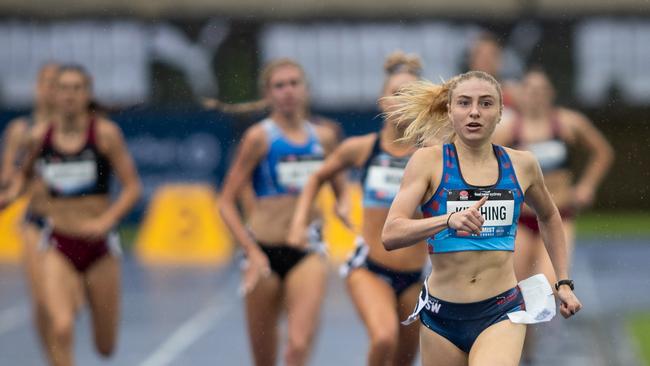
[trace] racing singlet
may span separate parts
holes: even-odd
[[[96,143],[96,122],[94,118],[89,121],[86,142],[81,149],[74,153],[65,153],[58,150],[54,145],[53,141],[54,125],[51,124],[45,136],[41,150],[37,160],[37,170],[45,183],[53,197],[75,197],[98,194],[108,194],[111,170],[109,161],[99,150]]]
[[[405,168],[410,156],[398,157],[391,155],[381,149],[381,140],[378,134],[373,147],[371,153],[361,172],[361,182],[363,189],[363,207],[378,207],[389,208],[399,189]]]
[[[461,232],[448,228],[427,239],[430,254],[463,251],[486,251],[491,250],[514,251],[514,245],[518,219],[523,201],[523,193],[519,185],[511,160],[503,147],[493,144],[493,149],[498,161],[499,171],[499,176],[495,185],[482,187],[469,185],[465,182],[459,166],[456,149],[453,144],[444,144],[443,149],[443,170],[441,182],[432,198],[421,207],[424,217],[433,217],[463,210],[473,205],[485,195],[489,198],[479,210],[485,220],[480,235]]]
[[[309,176],[317,170],[322,164],[324,157],[323,149],[318,139],[314,126],[306,122],[304,125],[308,133],[307,142],[301,145],[297,145],[286,138],[274,121],[270,119],[266,119],[261,122],[266,132],[268,147],[268,152],[255,168],[253,174],[253,187],[258,197],[267,197],[281,195],[296,195],[300,193]]]

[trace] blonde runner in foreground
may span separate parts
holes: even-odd
[[[434,139],[443,139],[447,144],[421,148],[415,153],[407,165],[400,189],[391,206],[382,234],[383,245],[389,250],[407,247],[423,240],[427,241],[433,269],[424,286],[419,303],[410,320],[418,316],[423,325],[420,332],[420,345],[423,366],[444,365],[518,365],[527,328],[524,323],[549,319],[554,308],[549,309],[546,295],[552,296],[547,282],[532,277],[533,286],[518,286],[513,267],[514,242],[521,205],[525,201],[537,214],[543,238],[559,280],[557,285],[561,314],[567,318],[578,312],[582,306],[572,291],[573,283],[569,280],[566,244],[559,213],[545,186],[539,165],[531,153],[513,150],[489,143],[503,108],[500,84],[491,76],[483,72],[472,71],[455,77],[442,85],[420,82],[408,86],[398,95],[389,98],[398,106],[391,114],[408,125],[404,137],[421,146]],[[425,218],[413,218],[419,206]]]

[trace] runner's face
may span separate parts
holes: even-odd
[[[303,111],[307,101],[308,95],[303,73],[299,68],[289,65],[281,66],[272,72],[267,89],[267,96],[271,105],[274,110],[284,114],[295,114]]]
[[[491,41],[479,41],[473,48],[471,51],[469,66],[470,70],[483,71],[497,78],[501,67],[501,50],[498,44]]]
[[[533,110],[550,108],[552,106],[554,97],[554,90],[547,77],[542,72],[530,72],[525,77],[522,84],[522,107],[524,108]]]
[[[476,78],[472,78],[458,83],[455,89],[452,91],[450,105],[448,106],[450,119],[457,136],[467,142],[482,142],[489,141],[496,126],[501,116],[501,108],[499,95],[495,86],[487,80]]]
[[[57,82],[57,98],[60,111],[65,115],[73,115],[82,113],[87,111],[90,99],[90,95],[88,82],[84,75],[76,71],[65,71],[60,73]]]

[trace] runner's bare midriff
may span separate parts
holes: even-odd
[[[256,206],[249,220],[249,224],[256,240],[263,243],[273,245],[286,245],[286,240],[297,201],[297,196],[285,195],[281,196],[258,198]],[[310,214],[309,223],[319,217],[318,212],[315,208]]]
[[[481,301],[495,296],[515,286],[517,282],[513,269],[513,253],[508,251],[463,251],[465,252],[439,253],[431,256],[432,264],[435,270],[428,279],[428,287],[431,295],[445,301],[460,303],[467,303]]]
[[[81,223],[98,218],[107,210],[110,205],[110,200],[109,196],[103,194],[101,195],[88,195],[80,197],[57,197],[49,199],[48,212],[48,216],[54,224],[54,229],[60,233],[75,236],[77,233],[77,229]]]

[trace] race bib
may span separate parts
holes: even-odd
[[[68,194],[77,193],[85,190],[92,186],[96,183],[97,175],[97,166],[95,161],[71,161],[67,162],[62,162],[42,164],[41,173],[44,180],[52,190],[59,193]]]
[[[562,141],[555,140],[541,142],[528,144],[526,148],[534,154],[543,170],[556,168],[566,160],[568,155],[568,148]]]
[[[447,213],[462,211],[472,206],[484,196],[489,198],[479,210],[485,221],[482,228],[481,237],[495,237],[508,235],[511,227],[514,221],[514,212],[515,204],[513,192],[511,190],[497,189],[467,189],[463,190],[449,190],[447,200]],[[479,235],[471,234],[474,237]]]
[[[276,171],[279,184],[289,192],[299,192],[305,184],[310,175],[319,169],[323,162],[322,156],[304,155],[302,156],[288,156],[283,158],[276,166]]]
[[[368,169],[365,185],[365,191],[373,193],[379,198],[394,198],[399,190],[405,167],[409,159],[383,159],[379,158],[372,162]]]

